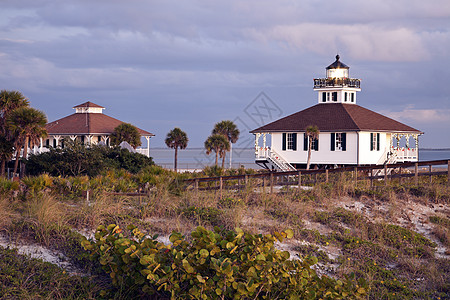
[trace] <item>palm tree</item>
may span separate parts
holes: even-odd
[[[310,166],[311,152],[313,144],[313,141],[318,139],[320,132],[317,126],[315,125],[308,125],[305,132],[307,137],[308,137],[308,152],[307,165],[306,169],[309,170]]]
[[[126,142],[130,144],[134,149],[142,144],[141,139],[141,135],[138,130],[134,125],[127,123],[123,123],[114,128],[114,132],[110,135],[110,140],[112,145],[118,145],[122,142]]]
[[[189,140],[186,133],[179,128],[173,128],[167,135],[165,141],[166,145],[170,148],[176,149],[175,150],[174,163],[174,167],[175,173],[177,170],[177,162],[178,148],[182,149],[186,149]]]
[[[214,134],[210,136],[209,136],[205,142],[204,145],[206,150],[206,154],[209,155],[213,150],[216,154],[215,159],[215,164],[217,167],[218,163],[218,160],[219,154],[222,159],[225,155],[226,151],[229,151],[230,147],[230,144],[228,140],[224,135],[218,134]],[[224,166],[224,159],[222,162],[222,169]]]
[[[0,138],[2,142],[0,153],[1,166],[0,167],[0,176],[4,176],[6,163],[13,155],[13,148],[10,144],[14,144],[13,136],[10,131],[6,123],[6,120],[11,112],[18,108],[28,106],[29,102],[23,94],[17,91],[12,91],[2,90],[0,93]]]
[[[7,119],[7,123],[10,130],[16,138],[15,141],[16,159],[14,167],[14,173],[18,172],[17,171],[19,158],[22,147],[24,148],[23,155],[22,157],[26,159],[28,151],[28,146],[33,146],[38,143],[40,139],[47,136],[47,132],[45,126],[47,122],[47,118],[44,113],[36,109],[29,107],[21,107],[11,112]],[[21,173],[23,175],[26,167],[22,164]]]
[[[4,176],[5,174],[6,161],[8,161],[12,158],[14,151],[14,144],[4,136],[0,134],[0,153],[1,165],[0,176]]]
[[[212,134],[220,134],[225,136],[230,144],[230,167],[231,169],[232,149],[232,143],[236,143],[239,137],[240,132],[237,127],[232,121],[228,120],[224,120],[215,124]],[[222,167],[224,166],[225,156],[225,152],[222,158]]]

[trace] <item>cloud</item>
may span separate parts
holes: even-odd
[[[302,51],[317,52],[321,54],[325,54],[331,52],[344,52],[356,59],[368,61],[420,61],[429,57],[428,51],[421,39],[420,35],[408,28],[385,28],[381,26],[377,26],[357,24],[351,25],[308,23],[293,25],[282,25],[276,26],[266,31],[254,29],[249,31],[249,35],[258,40],[267,41],[272,39],[286,44]]]
[[[401,111],[394,112],[392,111],[387,111],[381,112],[384,114],[396,120],[403,122],[412,122],[421,124],[425,124],[450,123],[450,109],[415,109],[414,106],[410,106]]]

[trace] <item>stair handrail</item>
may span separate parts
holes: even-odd
[[[279,154],[275,151],[273,149],[269,148],[269,158],[282,170],[289,170],[293,171],[297,169],[294,167],[286,160]]]

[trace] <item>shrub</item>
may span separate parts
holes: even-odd
[[[170,297],[174,299],[300,299],[314,299],[319,298],[330,299],[343,298],[354,299],[366,297],[366,283],[362,281],[357,284],[353,277],[342,280],[336,280],[325,276],[319,277],[311,266],[317,262],[317,258],[308,258],[304,260],[290,260],[289,252],[275,249],[274,243],[293,236],[292,230],[272,235],[250,234],[238,229],[234,231],[223,231],[216,227],[214,231],[209,231],[201,226],[191,233],[192,241],[188,242],[180,233],[174,232],[170,235],[171,246],[156,241],[156,237],[148,238],[132,225],[127,228],[133,233],[126,238],[118,226],[112,224],[107,227],[100,226],[95,234],[96,242],[85,240],[81,243],[85,249],[91,252],[93,258],[99,260],[105,271],[109,273],[115,285],[124,288],[138,287],[136,294],[156,294],[160,297]]]
[[[47,173],[56,176],[75,176],[82,175],[95,176],[104,170],[118,170],[123,169],[135,174],[145,167],[153,165],[153,159],[138,153],[132,153],[125,149],[118,147],[91,146],[89,147],[77,141],[66,141],[64,149],[56,148],[50,148],[49,152],[44,153],[37,155],[31,155],[27,162],[27,172],[31,175],[38,175],[43,173]]]

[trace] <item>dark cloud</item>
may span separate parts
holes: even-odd
[[[51,120],[70,114],[74,105],[90,100],[106,107],[106,113],[156,133],[153,146],[163,146],[164,134],[177,125],[190,134],[191,145],[201,146],[214,123],[222,119],[234,119],[242,116],[245,107],[263,90],[277,103],[285,115],[303,109],[316,103],[316,94],[312,90],[312,78],[324,76],[326,66],[332,62],[337,51],[350,67],[351,76],[363,79],[363,90],[358,96],[358,104],[394,116],[414,127],[426,127],[426,138],[422,139],[426,147],[450,147],[449,119],[436,112],[449,109],[450,48],[450,9],[446,0],[430,2],[414,0],[387,1],[287,1],[212,1],[135,0],[127,2],[120,0],[79,0],[75,1],[31,0],[3,0],[0,15],[0,76],[1,88],[22,90],[31,100],[33,105],[46,111]]]

